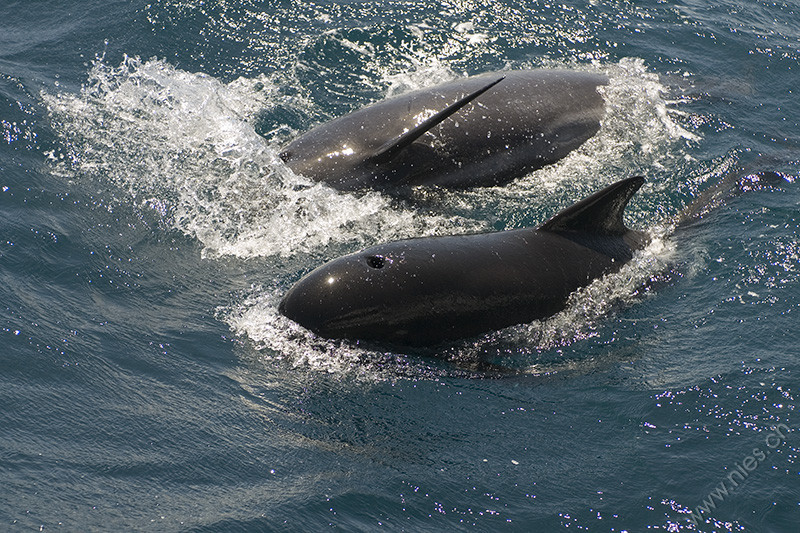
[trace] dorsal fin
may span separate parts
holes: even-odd
[[[595,234],[606,235],[622,235],[627,231],[623,219],[623,213],[625,208],[635,192],[640,188],[645,181],[643,177],[638,176],[619,181],[584,199],[563,210],[542,225],[537,229],[547,231],[578,231]]]
[[[451,116],[463,107],[503,80],[505,76],[495,80],[478,90],[460,99],[427,119],[412,129],[389,141],[376,150],[374,154],[368,158],[369,161],[377,164],[385,163],[392,160],[403,150],[424,134]]]

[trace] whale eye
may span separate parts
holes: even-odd
[[[290,159],[291,159],[293,154],[291,152],[287,151],[281,151],[283,152],[279,153],[279,157],[284,163],[288,163]]]
[[[378,269],[382,268],[385,264],[386,260],[383,256],[375,255],[377,256],[371,256],[367,257],[366,261],[368,266],[372,268]]]

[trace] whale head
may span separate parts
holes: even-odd
[[[396,250],[383,253],[368,249],[361,252],[336,259],[317,268],[298,281],[285,295],[279,305],[280,313],[318,335],[328,338],[369,338],[377,336],[394,336],[388,332],[395,324],[405,321],[413,311],[407,301],[411,293],[405,290],[412,274],[406,269],[397,267],[406,260],[403,253]]]

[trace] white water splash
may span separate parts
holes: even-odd
[[[127,58],[116,68],[97,60],[91,71],[88,83],[79,94],[42,94],[65,147],[58,170],[75,180],[93,179],[114,184],[137,206],[154,209],[178,229],[202,242],[206,254],[251,257],[307,253],[334,242],[363,246],[379,236],[390,238],[433,233],[447,228],[479,225],[445,216],[427,216],[392,206],[389,198],[374,192],[360,195],[343,194],[293,174],[277,157],[277,148],[269,145],[253,128],[254,115],[279,101],[278,88],[265,77],[252,80],[239,79],[227,84],[208,76],[180,71],[162,60]]]
[[[628,57],[615,64],[594,63],[581,69],[606,74],[609,78],[609,85],[600,88],[606,103],[606,112],[599,132],[580,147],[555,164],[543,168],[502,188],[490,191],[493,195],[520,210],[531,210],[532,202],[542,199],[551,206],[558,200],[562,208],[620,179],[639,174],[646,177],[647,211],[636,211],[636,207],[643,199],[643,194],[637,195],[626,213],[633,219],[649,224],[653,223],[652,213],[661,207],[675,191],[675,176],[686,163],[687,145],[700,141],[698,136],[683,127],[677,119],[681,114],[676,102],[667,101],[667,89],[656,74],[649,71],[642,60]],[[566,68],[562,65],[548,63],[545,68]],[[485,191],[475,190],[465,194],[481,196]]]

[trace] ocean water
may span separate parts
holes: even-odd
[[[800,6],[764,0],[647,2],[261,0],[3,1],[0,10],[0,531],[630,531],[797,531],[800,523],[800,381],[800,182]],[[401,352],[318,338],[277,314],[277,302],[293,282],[325,260],[386,240],[414,236],[508,229],[533,225],[603,185],[639,173],[649,180],[627,209],[628,225],[651,232],[654,242],[621,271],[574,294],[567,309],[555,317],[429,350]],[[608,113],[597,136],[559,163],[500,188],[419,194],[416,201],[400,201],[379,193],[340,193],[290,173],[277,156],[282,145],[313,126],[382,98],[469,74],[520,68],[561,68],[606,73],[612,82],[604,90]],[[688,228],[675,229],[670,219],[723,175],[757,170],[784,172],[786,182],[740,195]]]

